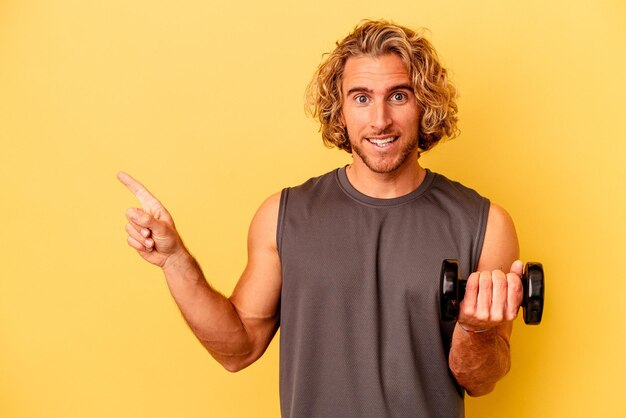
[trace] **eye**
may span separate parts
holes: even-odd
[[[368,99],[365,95],[359,95],[354,98],[354,99],[357,103],[362,104],[363,104],[367,103]]]
[[[402,92],[397,92],[392,94],[392,100],[395,101],[403,101],[407,99],[407,94],[406,94]]]

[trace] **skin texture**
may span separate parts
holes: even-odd
[[[347,60],[344,71],[342,87],[343,106],[341,119],[347,130],[353,150],[353,162],[348,169],[348,177],[353,186],[366,195],[379,198],[391,198],[409,193],[416,188],[424,178],[425,172],[418,164],[418,124],[419,110],[406,69],[399,57],[390,54],[376,58],[366,57],[352,57]],[[392,137],[398,137],[395,141],[383,147],[373,144],[372,140],[386,139]]]
[[[128,242],[145,260],[162,268],[172,295],[193,332],[213,357],[229,371],[238,371],[252,363],[263,354],[277,330],[281,280],[281,271],[276,240],[276,233],[280,194],[272,195],[260,206],[251,223],[248,236],[248,263],[231,296],[227,298],[209,285],[199,266],[185,246],[175,227],[172,217],[158,200],[140,183],[124,172],[117,177],[137,198],[143,208],[126,211]],[[342,121],[347,129],[353,149],[353,162],[347,170],[349,180],[361,193],[378,198],[391,198],[401,196],[415,190],[424,179],[425,171],[418,163],[418,118],[420,111],[405,68],[397,56],[391,54],[378,57],[349,57],[344,70]],[[509,342],[512,326],[521,302],[521,262],[514,263],[519,251],[513,222],[504,209],[492,203],[490,208],[485,240],[477,272],[469,276],[465,298],[460,306],[459,323],[469,330],[488,330],[481,333],[469,333],[455,326],[449,360],[451,370],[458,381],[471,395],[480,396],[494,389],[495,384],[510,368]],[[398,138],[386,145],[379,144],[390,138]]]
[[[465,296],[460,306],[459,317],[454,331],[449,359],[450,368],[460,385],[464,387],[470,396],[481,396],[493,391],[496,383],[510,370],[510,339],[513,321],[517,316],[522,299],[522,286],[521,282],[522,262],[518,260],[519,250],[516,233],[511,219],[504,209],[492,203],[490,208],[485,239],[477,271],[468,278]],[[465,332],[459,324],[470,330],[487,330],[480,333]]]
[[[248,263],[231,297],[227,298],[211,287],[206,280],[198,264],[185,247],[167,210],[142,184],[125,173],[119,173],[118,178],[137,198],[142,205],[141,209],[133,208],[126,211],[128,242],[145,260],[162,268],[170,291],[189,326],[208,352],[226,369],[233,372],[243,369],[261,356],[268,346],[278,327],[278,306],[281,285],[280,266],[275,238],[279,200],[279,194],[273,195],[262,204],[251,222],[248,238]]]
[[[420,112],[403,63],[394,55],[386,55],[375,59],[364,57],[353,57],[346,62],[342,87],[342,94],[344,101],[341,119],[347,130],[355,157],[355,164],[364,165],[369,171],[381,175],[387,175],[395,172],[407,163],[407,159],[416,156],[418,141],[418,131],[417,122]],[[390,144],[376,145],[372,141],[389,139],[398,138]]]

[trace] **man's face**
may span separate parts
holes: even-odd
[[[388,54],[377,57],[361,56],[348,58],[345,65],[342,84],[342,116],[353,151],[355,164],[363,164],[375,173],[391,173],[399,169],[411,159],[416,159],[418,142],[418,120],[420,112],[408,73],[400,57],[395,54]]]

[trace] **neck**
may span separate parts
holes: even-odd
[[[424,179],[426,173],[425,169],[420,166],[416,158],[391,173],[377,173],[371,170],[363,164],[359,164],[356,160],[348,166],[346,172],[348,179],[354,188],[365,195],[376,198],[387,199],[399,197],[408,194],[417,189]]]

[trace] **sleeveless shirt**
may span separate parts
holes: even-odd
[[[426,177],[416,190],[399,198],[379,199],[360,194],[349,182],[344,167],[312,179],[297,187],[284,189],[281,194],[277,238],[282,270],[282,286],[280,308],[280,393],[281,415],[287,417],[464,417],[464,391],[456,382],[448,366],[448,359],[454,323],[441,321],[439,316],[440,272],[443,258],[459,259],[462,277],[466,277],[477,268],[486,228],[489,201],[475,191],[426,169]]]

